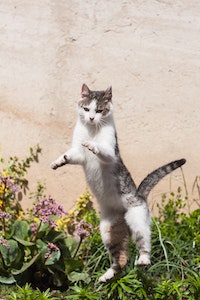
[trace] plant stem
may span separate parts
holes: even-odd
[[[5,189],[4,187],[2,198],[2,203],[3,201],[2,206],[2,211],[5,212],[6,212],[5,201],[6,201],[5,196]],[[6,226],[5,217],[2,218],[2,223],[3,227],[4,235],[6,234]]]
[[[190,203],[188,197],[188,192],[187,185],[184,173],[182,167],[180,168],[181,170],[182,176],[184,184],[185,191],[186,195],[185,199],[187,199],[188,213],[190,213]]]
[[[30,240],[31,242],[36,243],[37,236],[40,228],[42,224],[42,221],[40,221],[40,223],[37,229],[32,236],[32,238]]]
[[[159,227],[157,222],[155,221],[154,221],[158,231],[159,236],[159,240],[161,245],[163,249],[164,254],[166,261],[167,265],[167,269],[168,273],[170,272],[169,265],[168,257],[166,249],[163,242],[162,237],[161,231]]]
[[[6,270],[7,270],[7,266],[6,265],[3,257],[1,253],[0,252],[0,257],[2,261],[3,268]]]
[[[78,245],[73,256],[73,258],[75,258],[79,250],[82,243],[83,239],[84,238],[80,237],[80,240]]]
[[[5,218],[3,216],[2,220],[3,230],[5,236],[6,233],[6,227]]]

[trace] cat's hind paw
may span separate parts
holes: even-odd
[[[83,146],[87,148],[89,149],[87,150],[89,150],[95,154],[98,154],[99,152],[97,145],[93,142],[91,142],[85,141],[87,142],[83,142],[82,145]]]
[[[139,266],[143,266],[150,265],[151,263],[149,255],[145,254],[141,254],[143,255],[140,255],[139,259],[135,262],[135,265]]]
[[[116,272],[114,269],[110,268],[99,278],[99,282],[100,282],[104,283],[109,280],[115,276]]]

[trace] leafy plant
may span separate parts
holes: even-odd
[[[100,294],[96,291],[91,291],[91,288],[89,286],[85,287],[80,287],[76,285],[70,288],[72,292],[72,294],[67,296],[69,298],[67,299],[82,300],[96,300],[100,299]]]
[[[0,217],[0,283],[12,284],[16,282],[22,285],[28,282],[45,289],[47,287],[68,288],[68,277],[72,272],[77,271],[76,278],[78,278],[78,272],[82,271],[83,267],[83,262],[75,257],[83,240],[89,233],[91,229],[90,225],[82,220],[76,224],[77,232],[80,238],[79,243],[73,239],[68,237],[67,233],[58,229],[57,222],[63,215],[67,215],[62,206],[56,203],[56,201],[50,197],[36,198],[33,208],[28,211],[28,214],[16,212],[17,205],[13,205],[13,201],[17,201],[15,193],[21,188],[16,183],[20,184],[19,178],[22,178],[30,165],[30,163],[36,155],[31,151],[31,157],[20,163],[17,158],[11,160],[9,167],[0,174]],[[72,252],[72,244],[76,246],[76,251]],[[40,197],[42,189],[40,187]]]
[[[16,292],[12,292],[9,298],[11,300],[50,300],[48,299],[55,300],[59,298],[52,297],[51,293],[50,293],[49,289],[41,293],[39,289],[33,290],[30,285],[31,284],[27,284],[23,287],[19,287],[18,285],[18,289]]]
[[[117,276],[109,283],[107,283],[105,288],[106,290],[107,299],[125,300],[129,298],[134,299],[141,300],[146,298],[146,293],[142,283],[139,279],[138,281],[137,275],[135,270],[131,270],[128,274],[119,278]]]

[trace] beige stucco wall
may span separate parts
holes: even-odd
[[[33,166],[29,173],[31,191],[35,188],[37,180],[45,181],[48,193],[64,204],[66,208],[70,208],[75,200],[84,189],[86,185],[83,173],[79,166],[68,166],[53,172],[49,167],[50,162],[69,147],[73,128],[76,120],[75,102],[80,98],[80,89],[83,82],[87,83],[92,89],[103,89],[110,85],[113,85],[113,99],[115,107],[115,115],[120,147],[123,158],[137,183],[149,172],[160,165],[175,159],[185,157],[187,161],[184,171],[190,191],[196,175],[200,175],[199,155],[200,151],[200,7],[199,1],[176,0],[162,1],[117,1],[45,0],[41,1],[15,0],[5,0],[0,2],[0,130],[1,156],[17,155],[22,159],[28,152],[29,147],[39,143],[43,150],[39,164]],[[163,191],[168,191],[170,186],[169,176],[152,192],[149,202],[154,203]],[[175,186],[182,182],[181,172],[176,170],[172,178],[172,185]],[[24,207],[30,206],[28,198],[23,203]]]

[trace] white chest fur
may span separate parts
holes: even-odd
[[[114,175],[115,164],[117,163],[117,158],[115,152],[116,143],[115,128],[114,123],[112,118],[109,123],[97,129],[89,126],[84,126],[80,120],[78,120],[74,133],[72,147],[78,147],[81,153],[83,158],[82,163],[88,183],[93,193],[99,202],[100,206],[110,206],[108,207],[120,206],[122,205],[119,194],[117,193],[116,186],[116,178]],[[98,155],[96,155],[81,145],[86,141],[88,141],[99,147],[100,155],[109,157],[109,160],[105,162],[100,159]]]

